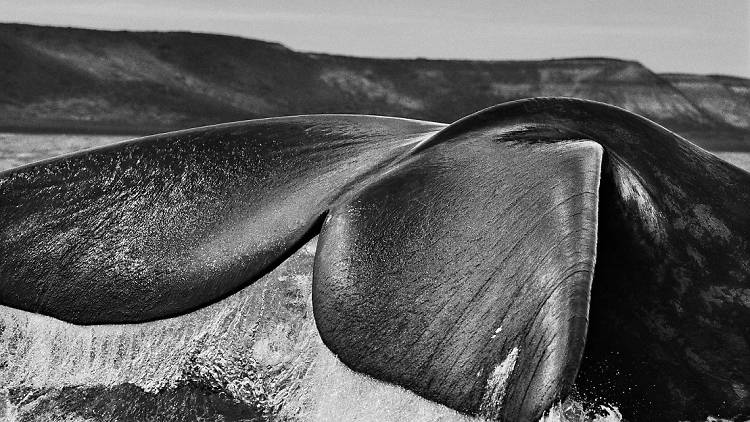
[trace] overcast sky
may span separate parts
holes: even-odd
[[[306,0],[212,0],[0,0],[0,21],[111,29],[154,30],[183,30],[231,34],[280,42],[296,50],[366,56],[488,59],[529,59],[580,56],[604,56],[638,60],[657,72],[721,73],[750,77],[750,0],[649,0],[597,1],[467,0],[459,1],[437,0]]]

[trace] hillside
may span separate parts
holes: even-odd
[[[694,75],[657,75],[637,62],[602,58],[585,58],[538,61],[467,61],[412,59],[376,59],[296,52],[279,44],[220,35],[173,32],[119,32],[9,24],[0,25],[0,129],[20,131],[56,131],[148,133],[234,120],[304,113],[364,113],[399,116],[447,122],[496,103],[533,96],[572,96],[611,103],[644,115],[709,147],[733,149],[750,145],[750,81],[738,78]]]
[[[724,122],[734,127],[742,129],[750,129],[750,80],[741,78],[727,76],[715,75],[669,74],[663,74],[662,77],[682,92],[684,96],[715,120]]]

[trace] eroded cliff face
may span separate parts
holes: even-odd
[[[602,58],[587,58],[537,61],[476,61],[408,59],[372,59],[297,52],[279,44],[226,36],[193,33],[117,32],[0,23],[0,128],[22,130],[61,130],[146,133],[249,118],[311,113],[352,113],[393,115],[448,123],[484,107],[511,100],[535,96],[569,96],[606,102],[634,111],[701,142],[714,142],[717,137],[745,140],[750,127],[747,110],[750,81],[739,78],[674,75],[658,76],[637,62]]]
[[[688,100],[699,107],[706,114],[716,121],[721,122],[740,129],[750,129],[750,80],[726,76],[714,75],[670,74],[663,74],[663,78],[681,91]]]

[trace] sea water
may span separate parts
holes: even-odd
[[[347,369],[322,343],[313,322],[311,297],[312,265],[316,242],[314,238],[284,263],[257,282],[225,300],[184,316],[141,324],[93,326],[76,326],[47,317],[0,306],[0,421],[34,421],[55,420],[78,421],[123,420],[154,421],[212,420],[353,421],[477,421],[421,398],[401,388],[376,381]],[[43,135],[0,134],[0,171],[48,157],[122,140],[116,136]],[[572,399],[551,409],[544,422],[623,421],[615,404],[594,410]],[[718,153],[721,157],[750,171],[750,153]]]

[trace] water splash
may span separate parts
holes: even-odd
[[[316,240],[313,240],[266,277],[224,301],[184,316],[161,321],[130,325],[76,326],[47,317],[4,307],[0,309],[0,386],[0,421],[25,420],[185,420],[198,418],[199,409],[225,420],[331,421],[337,420],[364,421],[466,422],[479,420],[428,401],[402,388],[377,381],[348,369],[322,344],[312,319],[311,272]],[[544,421],[573,421],[560,417]],[[601,419],[608,422],[620,419]]]
[[[563,402],[555,405],[540,420],[540,422],[619,422],[623,421],[623,417],[616,406],[601,406],[594,408],[574,399],[568,399]]]
[[[4,307],[0,309],[0,390],[5,404],[1,413],[6,421],[81,418],[99,420],[179,420],[194,419],[196,409],[204,406],[225,420],[290,420],[309,421],[348,420],[371,421],[468,421],[473,419],[423,399],[399,387],[380,382],[349,370],[322,344],[312,319],[311,274],[315,245],[314,239],[273,272],[232,297],[191,314],[166,320],[130,325],[76,326],[47,317]]]

